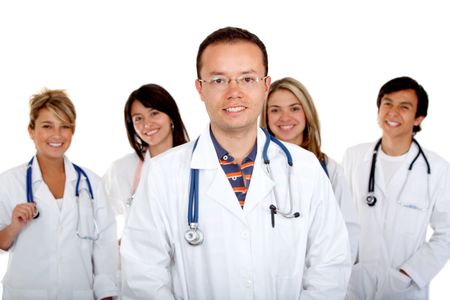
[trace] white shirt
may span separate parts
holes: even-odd
[[[354,266],[349,286],[349,299],[428,299],[428,286],[433,277],[442,269],[450,256],[450,168],[448,163],[433,152],[423,149],[431,167],[431,174],[427,176],[427,167],[422,155],[417,159],[411,171],[407,169],[418,152],[418,147],[413,143],[403,163],[387,184],[383,165],[377,162],[375,170],[375,195],[377,199],[375,206],[369,207],[366,202],[372,155],[375,143],[357,145],[347,150],[343,160],[344,171],[351,185],[354,198],[357,204],[362,230],[359,243],[359,263]],[[434,231],[430,240],[426,241],[426,233],[429,225]],[[409,274],[410,278],[399,272],[400,268]]]
[[[76,234],[76,226],[78,217],[75,196],[76,172],[69,160],[65,158],[66,183],[61,211],[44,181],[36,157],[32,167],[32,186],[34,199],[41,215],[22,230],[9,250],[9,259],[8,268],[3,281],[3,299],[99,299],[120,294],[116,279],[116,273],[118,265],[118,254],[114,216],[111,209],[107,205],[103,188],[100,178],[87,169],[83,169],[88,175],[93,189],[96,220],[101,237],[96,241],[80,239]],[[9,170],[0,175],[0,228],[2,229],[11,223],[12,211],[17,204],[26,202],[26,175],[27,163]],[[94,235],[91,200],[88,195],[86,180],[82,177],[80,187],[80,234]]]
[[[341,211],[348,231],[352,255],[352,261],[356,260],[357,251],[358,247],[358,243],[361,227],[359,223],[359,219],[355,204],[353,200],[350,187],[344,174],[343,168],[335,161],[328,156],[327,170],[333,189],[334,194]]]
[[[262,158],[262,150],[266,137],[262,131],[258,129],[257,154],[250,186],[242,209],[218,161],[208,128],[200,137],[195,151],[192,155],[193,142],[176,147],[153,159],[151,169],[142,179],[142,188],[138,191],[125,228],[121,246],[123,299],[300,299],[342,299],[345,294],[351,266],[348,236],[343,219],[334,197],[330,182],[313,154],[298,147],[286,144],[293,157],[294,165],[291,176],[293,211],[300,211],[301,217],[289,219],[275,214],[275,228],[271,224],[270,204],[275,204],[283,211],[289,210],[288,183],[288,165],[283,151],[274,143],[270,144],[268,155],[274,180],[267,174]],[[191,246],[185,241],[184,234],[188,228],[187,213],[191,167],[199,169],[199,227],[204,235],[203,245]],[[276,204],[274,193],[278,195]]]

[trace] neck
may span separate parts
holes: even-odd
[[[48,158],[37,154],[36,157],[39,164],[39,167],[43,176],[45,176],[49,174],[58,174],[65,173],[64,164],[64,159],[63,157],[59,158]]]
[[[412,141],[412,136],[405,137],[399,138],[392,138],[385,136],[383,136],[381,145],[383,152],[390,156],[399,156],[404,154],[407,153],[410,148]]]
[[[248,130],[242,131],[231,132],[229,131],[225,132],[215,127],[211,124],[211,129],[216,139],[221,146],[234,158],[236,163],[241,164],[242,160],[251,152],[256,142],[257,132],[257,124],[255,124],[255,127]]]
[[[158,144],[159,145],[150,146],[148,150],[150,153],[151,157],[155,157],[160,154],[164,152],[173,147],[173,144],[172,137],[165,142]]]

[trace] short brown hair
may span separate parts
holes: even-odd
[[[28,127],[31,129],[35,129],[35,123],[41,109],[46,108],[52,112],[60,120],[69,124],[73,132],[75,131],[76,112],[74,106],[72,102],[64,90],[53,90],[45,88],[42,91],[36,94],[32,95],[29,101],[30,112],[29,114],[30,118]]]

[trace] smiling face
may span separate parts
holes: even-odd
[[[303,140],[303,131],[305,130],[306,122],[305,114],[299,101],[293,93],[286,89],[278,89],[269,96],[268,101],[267,114],[268,126],[275,137],[281,140],[292,143],[297,145],[301,145]]]
[[[417,96],[414,90],[410,89],[406,89],[390,93],[383,96],[381,100],[378,112],[378,123],[383,132],[383,138],[407,140],[411,140],[413,135],[413,126],[418,126],[424,118],[423,116],[416,117],[416,115],[418,100]]]
[[[139,137],[149,145],[149,149],[152,156],[155,156],[163,152],[172,147],[173,141],[171,123],[170,117],[164,113],[154,109],[145,107],[140,101],[136,100],[131,104],[131,116],[134,128]]]
[[[34,141],[37,152],[37,156],[40,158],[49,159],[61,159],[71,144],[73,133],[73,126],[68,122],[61,121],[53,112],[46,108],[39,109],[38,117],[36,118],[34,128],[29,127],[28,131],[31,138]]]
[[[264,104],[264,100],[267,95],[270,84],[270,78],[263,79],[265,70],[262,52],[255,44],[244,41],[229,43],[219,43],[209,45],[202,54],[202,68],[200,71],[201,78],[204,82],[196,81],[196,86],[201,98],[204,102],[211,121],[211,128],[216,136],[247,132],[252,131],[256,132],[257,124],[257,119],[262,110]],[[250,86],[244,86],[243,82],[238,83],[232,79],[243,77],[241,76],[262,79]],[[231,79],[228,85],[220,88],[208,83],[217,77]]]

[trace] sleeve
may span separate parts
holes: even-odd
[[[171,248],[165,231],[165,227],[159,224],[163,224],[162,209],[155,200],[157,194],[159,198],[164,198],[164,190],[159,188],[156,183],[159,180],[148,180],[148,178],[157,178],[158,171],[156,167],[152,167],[150,172],[143,173],[143,177],[140,185],[136,193],[135,197],[123,235],[121,245],[122,291],[122,298],[135,300],[140,299],[174,299],[170,270],[171,256]]]
[[[358,249],[358,244],[361,228],[357,211],[356,206],[353,200],[351,190],[349,185],[345,177],[343,169],[341,166],[334,162],[334,172],[330,172],[330,178],[335,196],[338,203],[344,219],[348,233],[349,237],[352,257],[352,262],[355,262]]]
[[[110,204],[114,210],[115,214],[120,215],[124,214],[125,209],[124,207],[119,188],[121,186],[119,181],[119,177],[124,175],[118,172],[116,164],[112,164],[103,177],[103,181],[106,193],[107,200]]]
[[[94,195],[97,202],[96,213],[96,220],[99,233],[99,237],[94,243],[93,257],[94,273],[94,282],[93,287],[96,299],[100,299],[112,296],[119,296],[119,285],[117,281],[117,277],[119,266],[119,256],[115,218],[112,210],[106,200],[104,188],[99,179],[98,185]]]
[[[421,289],[429,284],[432,279],[445,265],[450,256],[450,167],[446,162],[445,173],[436,177],[439,181],[436,187],[437,191],[435,196],[437,198],[431,214],[430,223],[433,233],[429,241],[423,244],[414,255],[405,262],[401,267]]]
[[[335,199],[330,183],[324,172],[316,172],[310,210],[310,224],[308,238],[307,250],[303,282],[302,299],[343,299],[346,293],[351,270],[351,256],[347,231],[342,216]]]

